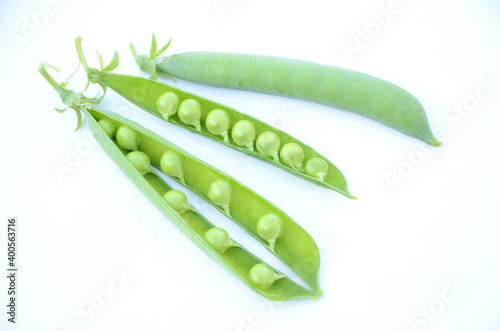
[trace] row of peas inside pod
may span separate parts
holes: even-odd
[[[243,119],[238,121],[231,126],[231,118],[227,111],[220,109],[213,109],[209,111],[204,118],[201,103],[195,99],[188,98],[181,101],[177,94],[173,92],[165,92],[158,97],[156,105],[158,111],[164,119],[168,121],[172,116],[176,116],[183,124],[194,127],[196,130],[200,131],[204,129],[212,135],[217,137],[221,137],[226,144],[234,144],[239,147],[246,148],[251,152],[255,151],[277,163],[281,163],[295,170],[303,172],[322,181],[328,172],[328,165],[326,161],[318,157],[309,158],[303,166],[305,155],[304,150],[299,144],[291,142],[287,143],[282,146],[279,135],[271,131],[266,131],[262,132],[257,136],[256,126],[249,120]]]

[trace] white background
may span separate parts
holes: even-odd
[[[163,1],[59,0],[23,1],[3,0],[0,6],[1,179],[0,186],[0,262],[5,271],[7,217],[18,216],[18,313],[16,326],[6,322],[7,278],[0,276],[0,330],[245,330],[408,330],[498,330],[500,326],[499,156],[500,54],[498,39],[500,6],[496,0],[460,1],[442,0],[360,1],[259,1],[233,0]],[[342,170],[357,201],[350,200],[335,192],[318,187],[200,137],[164,123],[110,93],[100,107],[125,114],[256,190],[280,207],[309,232],[319,245],[322,261],[320,279],[325,294],[318,301],[306,300],[276,303],[260,297],[205,256],[144,198],[94,141],[86,125],[75,133],[76,118],[73,110],[59,115],[52,107],[62,107],[59,97],[36,71],[41,60],[62,67],[59,82],[68,76],[78,64],[73,39],[81,34],[87,59],[96,67],[95,47],[108,62],[115,48],[121,56],[120,73],[146,75],[138,70],[127,47],[133,41],[140,52],[148,52],[152,31],[161,45],[173,37],[172,46],[167,53],[205,50],[256,53],[298,58],[349,68],[389,80],[412,92],[425,106],[433,131],[446,133],[442,148],[432,148],[372,121],[341,111],[310,103],[261,94],[210,87],[179,81],[177,86],[228,105],[280,127],[320,151]],[[213,209],[189,194],[190,201],[213,222],[228,229],[231,235],[272,264],[277,261]],[[85,76],[80,72],[69,87],[80,90],[85,84]],[[70,171],[58,175],[54,168],[66,165]],[[357,50],[349,55],[341,50],[349,45]],[[388,175],[400,177],[398,182],[389,184]]]

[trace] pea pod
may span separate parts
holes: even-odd
[[[316,293],[322,293],[318,282],[319,264],[319,252],[315,243],[308,233],[279,208],[252,190],[231,177],[191,155],[182,149],[134,122],[110,113],[106,113],[108,118],[115,121],[118,127],[125,126],[136,133],[138,141],[137,150],[147,154],[152,165],[195,193],[227,216],[260,242],[287,265],[311,287]],[[282,228],[274,238],[264,235],[259,226],[259,221],[263,216],[272,214]],[[120,142],[118,130],[116,140]]]
[[[91,82],[110,88],[144,110],[171,123],[187,129],[214,140],[227,146],[279,167],[297,176],[320,186],[335,190],[350,198],[355,199],[353,195],[349,193],[345,177],[335,165],[322,155],[309,146],[284,132],[262,121],[224,105],[151,79],[118,74],[90,68],[84,59],[81,47],[81,39],[77,38],[76,42],[78,54]],[[303,165],[311,159],[322,159],[327,166],[325,172],[320,174],[305,170]],[[297,147],[290,153],[281,153],[285,147],[293,145]],[[177,107],[177,113],[172,109]],[[281,158],[282,154],[286,157]]]
[[[437,146],[441,144],[435,137],[430,128],[425,110],[421,104],[413,95],[396,85],[381,79],[362,73],[338,67],[295,59],[260,55],[213,52],[192,52],[175,54],[162,58],[158,58],[167,48],[156,51],[156,42],[153,35],[154,43],[149,57],[142,55],[134,56],[142,69],[156,76],[156,72],[198,83],[222,87],[254,91],[300,99],[317,103],[351,112],[369,118],[409,136],[416,138],[432,146]]]
[[[39,68],[40,72],[59,93],[67,105],[78,113],[83,112],[86,116],[91,132],[108,155],[149,200],[193,242],[208,255],[228,270],[255,291],[272,300],[287,300],[303,298],[316,298],[322,294],[318,284],[319,254],[316,244],[305,231],[281,211],[258,195],[226,175],[209,166],[167,141],[137,124],[117,114],[90,108],[89,103],[93,101],[63,87],[55,82],[45,69],[46,65],[42,64]],[[210,184],[209,178],[224,179],[234,186],[234,197],[230,200],[232,214],[237,215],[245,213],[244,199],[250,198],[250,203],[255,202],[249,215],[258,215],[264,212],[270,212],[283,219],[283,233],[276,242],[276,248],[287,249],[284,253],[274,250],[278,256],[295,270],[313,290],[306,289],[271,267],[230,239],[225,231],[215,227],[188,204],[184,195],[178,191],[173,191],[153,169],[151,165],[161,169],[161,158],[168,152],[173,152],[186,159],[184,173],[187,186],[195,190]],[[252,227],[252,222],[243,217],[243,224],[248,227]],[[208,189],[201,190],[208,195]]]

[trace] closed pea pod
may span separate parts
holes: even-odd
[[[227,146],[274,165],[301,178],[323,187],[337,191],[350,198],[356,199],[348,190],[346,179],[337,167],[325,157],[311,147],[280,130],[262,121],[224,105],[151,79],[117,74],[105,71],[101,71],[89,67],[83,56],[80,39],[77,39],[76,43],[79,56],[91,82],[105,85],[142,109],[156,116],[164,118],[157,108],[157,101],[160,96],[168,92],[175,93],[182,102],[188,99],[197,101],[201,107],[200,112],[200,128],[196,128],[191,124],[187,124],[180,119],[179,112],[169,117],[168,122],[182,127],[186,129],[214,140]],[[316,177],[307,175],[303,172],[280,162],[279,157],[266,155],[265,148],[260,151],[254,149],[255,139],[265,132],[271,132],[280,138],[280,144],[294,143],[300,145],[304,153],[305,161],[314,157],[320,157],[328,162],[328,174],[322,182]],[[220,124],[225,122],[223,114],[214,124],[212,117],[208,117],[209,113],[215,109],[224,111],[230,119],[230,123],[234,123],[230,129],[230,138],[226,140],[222,133],[219,136]],[[238,122],[245,124],[240,126]]]
[[[343,68],[302,60],[261,55],[213,52],[197,52],[179,53],[168,56],[168,61],[152,60],[163,52],[148,57],[135,55],[136,60],[143,70],[153,71],[195,82],[215,86],[260,92],[305,100],[348,111],[369,118],[409,136],[416,138],[432,146],[437,146],[441,144],[432,133],[425,110],[419,101],[412,94],[398,86],[389,82],[366,74]]]
[[[199,213],[190,207],[186,208],[183,198],[179,199],[173,190],[154,170],[144,171],[148,163],[141,153],[145,154],[155,168],[159,168],[161,155],[167,150],[174,150],[178,153],[183,153],[178,147],[161,139],[153,133],[135,123],[115,113],[102,111],[88,106],[89,100],[74,92],[57,85],[46,71],[42,64],[39,69],[42,74],[56,89],[62,97],[69,95],[75,99],[70,107],[86,115],[88,124],[92,133],[97,141],[120,169],[153,204],[187,237],[209,256],[256,292],[271,300],[288,300],[304,298],[310,298],[317,299],[318,294],[317,290],[312,291],[301,286],[278,272],[276,279],[270,286],[264,286],[255,280],[263,279],[261,276],[252,278],[254,266],[265,263],[229,238],[225,236],[207,220]],[[110,121],[117,127],[127,127],[134,131],[140,138],[139,150],[130,152],[109,136],[102,124],[102,120]],[[204,164],[191,156],[189,161],[202,166]],[[176,210],[171,205],[177,205]],[[172,250],[175,255],[178,250]]]

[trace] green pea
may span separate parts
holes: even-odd
[[[171,92],[164,92],[157,100],[157,109],[162,116],[166,121],[170,118],[169,117],[175,114],[179,105],[179,98],[175,93]]]
[[[98,123],[103,130],[104,130],[108,137],[113,138],[115,135],[117,131],[117,127],[116,126],[111,120],[107,119],[102,119],[98,121]]]
[[[240,120],[233,126],[232,131],[232,138],[235,143],[240,146],[244,146],[253,151],[253,143],[255,139],[256,133],[255,127],[253,123],[247,120]]]
[[[215,180],[210,186],[208,194],[211,201],[217,205],[221,206],[226,214],[226,215],[231,216],[230,214],[229,205],[233,199],[234,193],[234,186],[228,181],[224,179]]]
[[[323,181],[327,174],[328,170],[328,165],[326,161],[320,158],[315,157],[310,159],[306,162],[305,169],[306,174],[310,175],[311,176],[316,177]]]
[[[201,116],[201,105],[197,100],[193,99],[184,99],[180,104],[178,110],[178,115],[180,120],[185,124],[189,125],[193,125],[197,130],[201,130],[200,120]]]
[[[262,263],[260,263],[253,266],[249,272],[249,278],[253,285],[261,289],[266,289],[272,286],[278,277],[277,276],[274,270],[267,265]]]
[[[283,222],[281,218],[275,214],[269,213],[262,216],[259,220],[257,224],[257,232],[260,237],[268,241],[270,246],[271,250],[274,250],[274,246],[277,239],[279,238],[283,231]]]
[[[163,195],[163,199],[176,211],[180,214],[182,214],[186,211],[190,209],[190,205],[189,204],[186,196],[183,192],[176,190],[171,190],[167,192]]]
[[[221,135],[224,139],[225,142],[228,142],[228,132],[230,121],[229,116],[226,111],[219,109],[215,109],[210,111],[207,116],[205,120],[205,125],[208,131],[214,135]]]
[[[302,163],[304,159],[304,151],[300,146],[295,143],[286,143],[282,148],[280,152],[280,158],[283,163],[295,169],[298,169],[302,167]]]
[[[279,136],[275,133],[270,131],[266,131],[259,135],[256,141],[256,145],[257,151],[266,156],[271,157],[274,161],[279,162],[279,156],[278,154],[280,146],[280,140]]]
[[[163,154],[160,161],[160,167],[163,172],[169,176],[178,178],[181,183],[185,184],[183,174],[186,166],[185,157],[173,151],[169,150],[164,153]]]
[[[151,163],[150,159],[147,154],[144,153],[140,151],[132,151],[127,154],[126,157],[139,172],[141,175],[145,175],[147,173],[151,171]]]
[[[140,142],[140,137],[138,133],[136,131],[125,125],[121,125],[118,129],[116,133],[116,139],[119,145],[123,148],[129,150],[137,150]]]
[[[232,246],[232,242],[227,232],[223,229],[214,227],[205,232],[204,239],[209,243],[212,248],[220,254],[224,253],[228,248]]]

